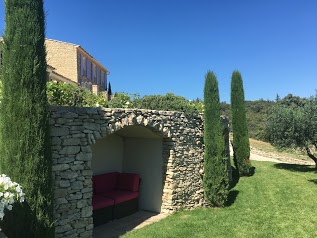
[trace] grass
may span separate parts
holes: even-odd
[[[256,167],[254,176],[240,178],[239,182],[230,192],[230,205],[224,208],[201,208],[191,211],[184,211],[178,212],[156,223],[147,226],[141,229],[130,232],[123,236],[125,238],[160,237],[169,238],[197,237],[201,238],[210,237],[317,237],[317,231],[316,227],[317,221],[316,207],[317,201],[317,173],[313,170],[313,166],[281,164],[276,164],[268,162],[261,162],[253,161],[252,164]]]

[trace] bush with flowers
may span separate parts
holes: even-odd
[[[0,220],[2,220],[5,214],[5,209],[12,210],[14,202],[20,202],[20,203],[24,202],[25,197],[21,187],[18,183],[10,181],[12,180],[4,174],[3,174],[1,175],[0,176]]]

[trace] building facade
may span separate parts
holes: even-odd
[[[50,39],[46,39],[45,41],[47,53],[47,64],[52,68],[49,80],[64,81],[70,81],[77,84],[90,90],[96,94],[107,91],[107,76],[110,72],[102,65],[92,56],[79,45],[74,44]],[[56,80],[56,76],[63,77],[64,80]]]
[[[45,42],[47,54],[46,58],[48,67],[47,68],[47,81],[53,81],[64,82],[73,84],[81,86],[88,89],[97,95],[100,92],[104,92],[108,95],[107,86],[107,76],[110,72],[92,56],[79,45],[74,44],[51,39],[45,39]],[[1,46],[0,49],[0,65],[2,65],[2,57]],[[2,42],[4,38],[0,38],[0,45]],[[109,98],[109,95],[106,96]]]

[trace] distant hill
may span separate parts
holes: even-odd
[[[266,141],[266,137],[265,132],[266,122],[269,115],[270,108],[276,103],[273,101],[264,100],[260,99],[261,100],[251,101],[247,101],[245,102],[247,115],[247,119],[249,132],[250,137],[253,138],[261,140]],[[222,102],[221,105],[221,114],[228,116],[230,121],[231,117],[230,106],[231,105],[224,102]]]

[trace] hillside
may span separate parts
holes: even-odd
[[[247,119],[249,132],[250,137],[253,138],[262,140],[266,141],[265,131],[266,123],[270,110],[270,108],[276,103],[273,101],[264,100],[260,99],[262,100],[250,101],[245,101]],[[230,108],[230,104],[228,104],[222,101],[221,106],[221,114],[225,115],[229,117],[229,120],[231,117]]]

